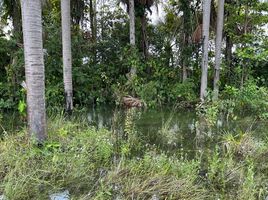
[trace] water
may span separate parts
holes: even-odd
[[[214,126],[209,127],[204,123],[204,119],[199,119],[194,110],[176,109],[165,107],[161,109],[149,109],[145,110],[139,109],[130,110],[114,108],[115,107],[101,106],[103,107],[92,108],[81,114],[81,112],[77,113],[78,117],[86,117],[89,124],[98,128],[99,129],[106,128],[119,135],[124,136],[126,132],[135,132],[136,136],[143,141],[144,145],[155,146],[162,151],[173,154],[175,152],[191,158],[195,157],[196,153],[202,151],[206,151],[214,148],[218,141],[217,138],[226,133],[231,133],[236,134],[248,132],[253,132],[258,137],[266,137],[268,130],[268,125],[267,121],[259,121],[253,116],[240,116],[236,121],[226,121],[219,119]],[[8,130],[19,130],[27,123],[22,119],[18,120],[18,115],[7,113],[3,117],[0,129],[0,137]]]
[[[173,108],[153,109],[144,110],[132,109],[128,110],[109,107],[100,107],[98,108],[90,109],[85,113],[77,112],[78,118],[86,117],[89,124],[99,129],[105,128],[111,130],[113,133],[123,137],[128,131],[128,134],[135,134],[142,142],[145,148],[151,148],[155,146],[157,149],[171,155],[181,156],[183,158],[191,159],[206,153],[215,148],[221,136],[227,133],[240,134],[238,133],[252,132],[258,137],[266,137],[268,132],[268,125],[267,121],[259,121],[253,116],[241,116],[235,121],[226,121],[218,119],[214,126],[208,126],[205,119],[201,119],[196,115],[194,110],[172,109]],[[54,200],[66,200],[70,199],[70,194],[68,190],[52,194],[49,195],[49,199]],[[9,130],[4,127],[11,127],[15,130],[19,130],[21,126],[18,122],[20,120],[13,120],[17,117],[13,114],[10,121],[3,125],[3,129]],[[157,193],[151,197],[157,200],[158,198]],[[5,200],[6,198],[0,194],[0,200]],[[3,118],[7,119],[8,115]]]
[[[226,121],[218,119],[214,126],[207,126],[205,119],[201,119],[197,117],[194,110],[175,109],[169,108],[151,110],[153,109],[143,110],[134,109],[134,110],[119,109],[108,107],[100,107],[102,108],[89,109],[87,116],[88,122],[92,125],[100,129],[105,128],[109,129],[114,132],[119,132],[122,136],[130,127],[145,144],[157,146],[161,150],[172,154],[175,152],[192,159],[199,151],[208,151],[214,148],[222,135],[228,133],[238,134],[242,132],[252,132],[259,137],[266,134],[268,126],[267,122],[262,122],[255,119],[254,116],[240,116],[236,121]]]
[[[61,192],[50,194],[52,195],[49,195],[50,200],[69,200],[70,198],[69,197],[70,195],[68,190],[66,190]]]

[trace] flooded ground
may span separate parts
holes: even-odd
[[[205,119],[201,119],[196,115],[195,110],[188,110],[167,108],[163,109],[133,110],[119,109],[108,107],[103,107],[88,110],[87,119],[90,124],[100,129],[102,128],[106,128],[122,135],[130,129],[142,139],[145,143],[156,146],[167,153],[171,153],[178,152],[189,158],[194,158],[197,152],[204,151],[214,148],[217,142],[219,137],[227,133],[230,133],[235,135],[240,133],[251,132],[258,137],[263,137],[268,131],[268,123],[265,121],[259,121],[253,116],[240,116],[235,120],[226,121],[219,119],[214,124],[209,126],[205,123]]]
[[[189,158],[194,158],[197,152],[213,149],[217,143],[219,137],[227,133],[230,133],[236,135],[240,133],[251,132],[257,137],[266,137],[268,130],[268,122],[257,120],[257,118],[251,115],[243,116],[238,116],[236,120],[225,121],[220,119],[217,120],[214,125],[207,126],[205,122],[206,119],[200,119],[196,114],[194,109],[178,109],[166,107],[159,109],[126,109],[104,106],[101,107],[91,108],[81,112],[81,111],[74,113],[74,117],[86,119],[89,124],[99,129],[105,128],[123,137],[127,134],[136,134],[140,140],[142,140],[144,145],[157,146],[157,148],[167,153],[178,153]],[[20,130],[27,122],[14,114],[7,114],[3,117],[0,129],[0,136],[8,130]]]
[[[108,181],[104,192],[110,189],[114,192],[109,194],[113,200],[119,197],[123,190],[114,189],[115,181],[119,185],[126,188],[126,195],[130,191],[134,191],[132,185],[137,183],[136,188],[140,188],[140,183],[147,184],[151,182],[151,177],[143,178],[163,162],[165,164],[160,166],[161,172],[165,165],[170,172],[171,181],[175,177],[170,167],[177,163],[175,169],[183,175],[178,182],[195,177],[192,184],[204,187],[214,197],[210,199],[253,199],[248,197],[252,192],[252,187],[259,187],[259,196],[266,197],[266,190],[261,185],[266,185],[267,175],[267,151],[265,146],[267,142],[268,125],[267,121],[260,121],[254,116],[237,116],[235,120],[226,121],[218,118],[213,124],[208,124],[207,119],[198,117],[194,110],[186,110],[170,108],[141,110],[137,109],[122,109],[107,107],[101,107],[92,109],[77,111],[71,116],[71,120],[63,114],[48,114],[48,124],[51,135],[51,141],[40,151],[33,147],[26,155],[31,157],[23,160],[24,156],[18,156],[14,160],[14,146],[5,152],[8,162],[24,162],[29,163],[27,159],[37,159],[35,163],[44,162],[40,165],[36,165],[37,173],[31,174],[32,178],[30,182],[35,181],[33,185],[48,184],[43,182],[43,177],[47,177],[47,171],[53,171],[52,181],[60,177],[64,177],[58,186],[55,182],[49,183],[48,192],[44,194],[51,200],[68,200],[77,195],[96,195],[98,191],[102,191],[103,185],[96,187],[96,180]],[[11,134],[17,132],[10,129],[19,130],[27,124],[22,119],[15,115],[4,115],[1,125],[2,133]],[[250,191],[249,194],[245,193],[246,198],[221,198],[231,194],[235,196],[244,194],[244,190]],[[13,195],[12,190],[0,191],[0,199],[6,200],[5,195]],[[72,187],[76,184],[82,184],[78,187],[87,190],[82,194]],[[24,149],[26,144],[21,144],[21,140],[14,140],[20,148]],[[150,199],[157,199],[159,192],[149,194]],[[12,177],[8,180],[18,186],[18,179]],[[243,190],[239,187],[244,187],[242,183],[250,180],[249,186]],[[2,141],[8,148],[13,140]],[[136,179],[128,187],[127,180]],[[24,173],[28,174],[28,167],[23,167]],[[90,129],[87,124],[101,130]],[[84,182],[80,181],[81,177],[87,177]],[[248,136],[238,137],[232,137],[240,134]],[[158,170],[154,178],[159,179]],[[123,173],[117,173],[120,166]],[[64,181],[73,183],[61,185]],[[65,168],[73,170],[70,174]],[[22,196],[25,188],[20,189]],[[50,188],[54,183],[57,188]],[[152,187],[150,183],[144,188]],[[238,187],[242,192],[236,193]],[[187,177],[184,170],[190,173]],[[88,185],[88,181],[92,181],[92,185]],[[88,191],[92,186],[96,189]],[[248,132],[255,136],[244,134]],[[134,170],[135,173],[125,173]],[[38,158],[42,152],[42,159]],[[260,143],[257,138],[263,139]],[[27,166],[19,163],[18,166]],[[21,169],[15,166],[14,170]],[[70,148],[65,148],[67,143]],[[50,168],[52,163],[55,168]],[[136,175],[138,169],[140,174]],[[39,177],[39,173],[44,173]],[[188,192],[188,186],[185,191]],[[100,129],[108,129],[109,131]]]

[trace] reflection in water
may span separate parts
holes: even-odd
[[[195,114],[194,110],[177,110],[175,111],[170,109],[160,110],[154,110],[124,109],[116,108],[103,107],[99,108],[95,108],[90,110],[87,117],[90,124],[100,129],[102,128],[106,128],[112,131],[116,140],[125,139],[129,138],[130,134],[135,134],[142,140],[151,145],[157,145],[160,149],[172,153],[176,152],[181,154],[181,156],[191,158],[199,156],[215,146],[216,138],[223,134],[225,132],[236,132],[241,131],[245,132],[250,126],[250,129],[260,129],[266,127],[256,123],[252,125],[252,118],[248,118],[246,117],[239,121],[231,121],[227,123],[222,119],[218,119],[215,127],[208,126],[205,118],[198,118]]]

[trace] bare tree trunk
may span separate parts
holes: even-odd
[[[244,23],[244,35],[247,35],[248,31],[247,28],[248,30],[248,22],[249,8],[247,3],[245,8]],[[246,67],[246,63],[243,63],[242,66],[241,82],[240,88],[241,87],[242,89],[246,80],[248,70],[246,70],[245,65]],[[246,47],[246,43],[243,43],[242,45],[242,49],[244,49]]]
[[[93,41],[94,39],[94,13],[93,4],[93,0],[90,0],[89,3],[89,11],[90,23],[91,35]]]
[[[94,0],[90,0],[89,4],[90,16],[90,24],[91,34],[93,46],[92,50],[93,52],[93,60],[95,64],[97,61],[96,44],[97,33],[96,16],[96,1]]]
[[[142,34],[142,43],[143,55],[145,59],[145,61],[148,57],[148,41],[147,37],[146,24],[146,12],[141,18]]]
[[[184,83],[187,79],[187,63],[188,63],[187,61],[188,57],[187,59],[188,55],[185,53],[183,53],[182,58],[183,56],[182,61],[182,82]],[[188,46],[188,42],[187,39],[189,38],[186,38],[186,33],[184,33],[183,40],[183,45],[182,49],[183,48],[182,52],[185,52],[185,48],[189,47]]]
[[[28,123],[30,136],[39,143],[43,143],[47,136],[46,131],[46,120],[45,97],[44,65],[43,50],[42,32],[41,13],[41,0],[21,0],[22,15],[23,33],[24,48],[25,66],[25,70],[27,90],[27,101]]]
[[[181,4],[183,15],[182,15],[183,29],[181,54],[182,64],[182,82],[184,82],[187,80],[188,76],[188,72],[189,56],[190,58],[189,51],[189,46],[190,36],[192,32],[192,28],[191,15],[192,14],[191,7],[191,1],[187,0],[180,0]]]
[[[134,6],[135,8],[134,1],[135,0],[129,0],[129,11],[130,27],[130,45],[133,47],[135,47],[136,42],[135,41],[135,11]],[[133,65],[131,68],[131,76],[135,76],[136,74],[136,69]]]
[[[188,76],[187,75],[187,65],[186,67],[184,60],[183,62],[183,73],[182,82],[185,83],[186,81]]]
[[[219,91],[220,70],[221,61],[221,57],[222,39],[223,30],[224,12],[224,0],[218,0],[218,8],[217,21],[216,40],[215,59],[215,65],[214,84],[214,90],[213,99],[216,100],[218,99]]]
[[[230,36],[226,35],[226,42],[225,57],[226,65],[228,68],[228,81],[231,82],[232,68],[232,62],[231,64],[232,58],[232,50],[233,44]]]
[[[130,44],[133,46],[135,46],[135,13],[134,4],[134,0],[129,0],[129,10],[130,26]]]
[[[93,18],[94,16],[94,28],[95,26],[94,31],[95,42],[97,42],[97,2],[96,1],[98,0],[93,0],[94,15]]]
[[[207,85],[208,67],[208,48],[209,34],[210,18],[210,14],[211,0],[204,0],[203,3],[203,28],[202,32],[203,42],[203,47],[202,52],[203,50],[202,63],[202,70],[201,81],[200,96],[200,100],[203,101],[204,101],[206,96],[207,90]]]
[[[66,102],[66,111],[70,113],[73,109],[73,96],[72,75],[72,63],[71,42],[71,29],[70,4],[70,0],[61,0],[61,10],[62,26],[62,30],[63,60],[63,64],[64,86]]]
[[[12,18],[13,30],[13,35],[17,38],[17,42],[21,42],[22,38],[22,34],[21,36],[22,30],[22,26],[21,28],[22,24],[20,15],[21,14],[20,11],[19,1],[15,1],[13,0]]]

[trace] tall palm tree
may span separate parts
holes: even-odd
[[[25,66],[25,70],[27,90],[27,108],[29,131],[31,137],[35,139],[38,143],[42,143],[46,138],[46,121],[45,98],[44,63],[43,52],[42,30],[41,15],[41,0],[21,0],[23,33],[24,50]]]
[[[202,66],[201,64],[202,69],[201,82],[200,93],[200,97],[201,101],[204,101],[206,96],[207,90],[207,86],[208,68],[208,46],[209,36],[210,18],[211,4],[211,0],[204,0],[203,3],[203,22],[202,35],[203,39],[202,58]]]
[[[70,0],[61,0],[61,10],[62,26],[62,30],[63,60],[63,65],[64,85],[66,104],[66,111],[70,113],[73,109],[73,96],[72,75],[72,63],[71,42],[71,23],[70,4]]]
[[[139,11],[135,13],[134,16],[138,16],[139,17],[141,21],[142,33],[142,48],[145,59],[148,55],[148,43],[146,27],[147,23],[146,16],[146,10],[147,10],[151,13],[152,13],[151,9],[150,9],[153,4],[157,3],[157,0],[122,0],[120,1],[127,5],[127,9],[130,15],[132,14],[130,9],[132,9],[133,8],[129,6],[132,6],[134,1],[134,10],[135,10]],[[131,24],[132,29],[133,28],[133,24]],[[131,15],[130,17],[132,17]],[[132,19],[133,21],[133,18]]]
[[[143,12],[141,12],[139,18],[140,16],[141,21],[142,35],[142,43],[143,55],[146,60],[148,56],[148,47],[149,47],[147,35],[147,28],[146,30],[147,23],[147,19],[146,14],[147,16],[146,8],[151,14],[152,12],[150,8],[154,5],[152,4],[157,3],[156,0],[137,0],[139,5],[143,7]]]
[[[129,10],[130,26],[130,44],[133,46],[135,46],[135,7],[134,0],[129,0]]]
[[[129,14],[130,24],[129,22],[130,26],[130,45],[133,47],[135,47],[135,7],[134,0],[129,0]],[[135,76],[136,74],[136,68],[132,66],[131,69],[131,77]]]
[[[96,2],[97,4],[96,0],[89,0],[89,8],[90,14],[89,12],[90,22],[91,34],[92,44],[93,42],[92,51],[94,56],[93,59],[94,63],[98,62],[97,61],[97,53],[96,48],[97,32],[97,20],[96,22],[97,18],[96,13],[97,13],[96,6]]]
[[[218,6],[217,23],[216,38],[215,57],[215,69],[214,80],[213,99],[216,100],[218,99],[219,91],[220,70],[221,58],[222,39],[223,31],[224,12],[224,0],[218,0]]]

